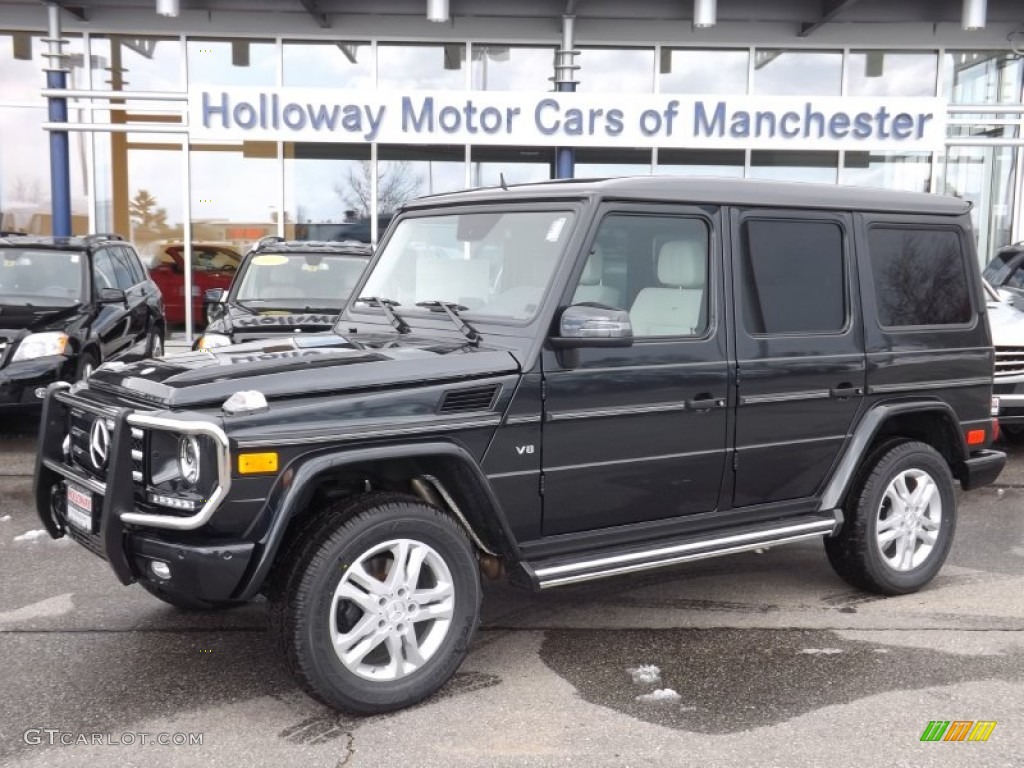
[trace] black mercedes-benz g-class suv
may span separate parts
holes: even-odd
[[[194,343],[193,349],[208,349],[283,335],[329,331],[333,327],[373,253],[369,245],[354,241],[329,242],[313,241],[287,241],[279,237],[261,238],[244,257],[227,290],[213,289],[207,291],[205,297],[208,324],[204,332]]]
[[[29,236],[0,231],[0,408],[41,404],[39,393],[53,381],[73,381],[88,377],[99,364],[108,360],[129,360],[162,355],[165,330],[164,306],[160,292],[142,265],[134,248],[117,235],[95,234],[78,237]]]
[[[298,682],[323,703],[360,714],[411,705],[439,688],[460,665],[478,623],[481,570],[537,590],[821,536],[834,569],[850,583],[887,596],[917,591],[934,577],[948,553],[957,521],[956,481],[966,490],[994,481],[1006,456],[989,448],[998,427],[991,416],[993,352],[966,202],[922,194],[750,181],[646,178],[549,183],[448,194],[412,202],[399,213],[333,333],[248,344],[98,370],[87,383],[48,390],[35,483],[39,516],[53,537],[69,535],[108,561],[116,576],[178,606],[216,608],[267,595],[273,631]]]

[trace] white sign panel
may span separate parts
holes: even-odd
[[[946,134],[945,102],[935,98],[703,96],[473,91],[394,92],[293,88],[203,88],[189,92],[189,135],[194,140],[272,140],[318,142],[548,146],[869,150],[941,150]]]

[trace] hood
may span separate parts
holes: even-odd
[[[1024,347],[1024,312],[1018,309],[1008,301],[989,299],[987,303],[987,311],[994,347]]]
[[[125,365],[116,363],[102,366],[89,378],[89,387],[174,408],[220,404],[236,391],[252,389],[262,392],[269,400],[291,396],[336,393],[363,389],[407,386],[418,383],[463,380],[520,372],[520,365],[510,350],[426,337],[362,334],[351,339],[330,333],[241,344]]]
[[[68,306],[53,307],[41,306],[29,306],[17,304],[0,304],[0,336],[11,338],[17,338],[26,334],[52,330],[63,330],[68,318],[72,318],[81,312],[81,304],[75,304]]]

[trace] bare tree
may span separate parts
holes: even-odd
[[[408,161],[378,162],[377,212],[381,214],[390,213],[408,200],[418,195],[423,181],[422,177],[414,172],[412,164]],[[335,192],[347,206],[355,210],[358,216],[368,218],[372,212],[372,204],[371,183],[373,168],[370,161],[361,161],[350,166],[346,179],[335,184]]]
[[[44,202],[44,196],[40,182],[37,177],[32,177],[29,181],[19,175],[14,178],[11,196],[14,201],[25,203],[34,203],[38,204]]]

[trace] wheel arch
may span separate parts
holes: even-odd
[[[945,460],[956,478],[960,478],[960,467],[969,455],[965,439],[959,428],[959,420],[951,406],[943,400],[918,400],[880,403],[867,412],[856,428],[822,496],[821,509],[836,509],[842,506],[865,461],[876,452],[879,446],[899,439],[916,440],[934,447]]]
[[[288,549],[287,544],[300,530],[302,521],[316,513],[319,503],[346,496],[356,497],[370,488],[411,493],[442,509],[463,528],[476,549],[484,553],[517,560],[519,550],[501,506],[480,467],[466,449],[453,442],[430,442],[401,445],[383,445],[308,455],[292,462],[282,475],[291,479],[279,482],[267,502],[275,510],[255,564],[239,590],[238,599],[249,599],[259,592],[276,567],[278,560]]]

